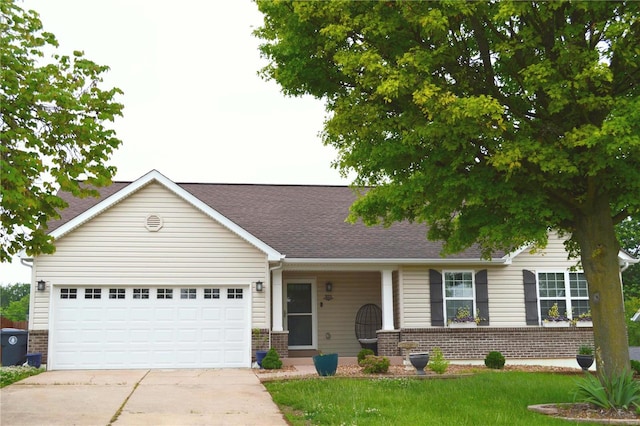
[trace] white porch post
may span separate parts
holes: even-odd
[[[382,330],[394,330],[393,313],[393,299],[392,276],[392,270],[386,269],[381,271],[382,283],[381,281],[382,305]]]
[[[283,331],[283,292],[282,269],[277,269],[272,271],[272,310],[273,314],[272,325],[272,331],[277,332]]]

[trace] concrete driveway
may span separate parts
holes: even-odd
[[[2,425],[237,425],[283,425],[287,424],[277,407],[252,370],[248,369],[219,369],[215,370],[145,370],[51,371],[29,378],[0,390],[0,417]]]

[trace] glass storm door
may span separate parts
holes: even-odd
[[[314,306],[313,287],[312,283],[306,282],[291,282],[287,284],[286,302],[287,308],[287,323],[289,334],[289,348],[296,349],[309,349],[314,348]]]

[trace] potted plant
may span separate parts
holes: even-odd
[[[576,355],[576,359],[583,371],[587,371],[592,365],[594,361],[593,347],[589,345],[583,345],[579,347],[578,354]]]
[[[456,328],[463,328],[476,327],[480,323],[481,319],[479,315],[479,311],[476,312],[476,315],[473,315],[468,307],[464,306],[457,309],[455,317],[449,320],[448,323],[449,327]]]
[[[421,352],[419,353],[411,353],[409,356],[410,361],[416,370],[416,375],[426,375],[424,369],[429,361],[429,352]]]
[[[252,337],[256,350],[256,361],[259,367],[262,368],[262,361],[267,354],[268,350],[268,335],[263,334],[260,328],[254,328],[252,331]]]
[[[544,318],[543,322],[543,326],[548,327],[565,327],[570,325],[569,318],[565,315],[560,315],[558,304],[554,303],[548,312],[548,315]]]
[[[332,376],[336,374],[338,363],[338,354],[334,353],[326,354],[320,353],[312,357],[314,364],[315,368],[319,376]]]

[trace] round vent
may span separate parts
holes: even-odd
[[[146,221],[145,226],[147,230],[152,232],[156,232],[162,228],[163,224],[162,218],[159,216],[155,214],[149,214],[146,219]]]

